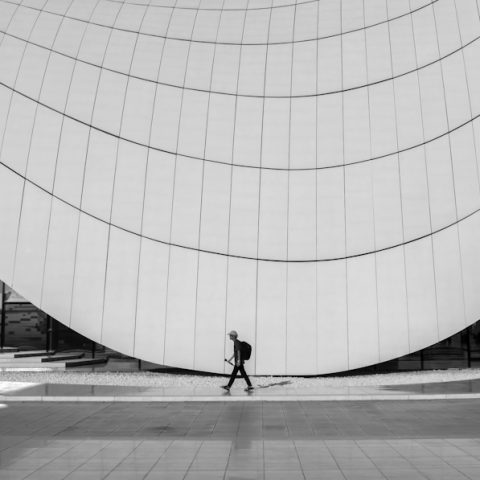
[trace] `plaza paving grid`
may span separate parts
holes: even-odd
[[[0,410],[0,479],[5,480],[57,480],[61,479],[76,480],[116,479],[129,480],[372,480],[380,479],[395,480],[478,480],[480,476],[480,411],[477,400],[434,400],[427,402],[419,401],[319,402],[256,402],[72,403],[15,402],[2,404]]]

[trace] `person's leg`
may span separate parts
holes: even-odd
[[[228,387],[231,387],[234,382],[238,372],[239,368],[236,364],[231,374],[230,379],[228,383]]]
[[[248,376],[244,368],[244,367],[243,363],[239,368],[240,372],[242,376],[245,380],[247,384],[248,387],[251,387],[252,385]]]

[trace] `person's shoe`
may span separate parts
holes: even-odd
[[[226,385],[224,385],[220,387],[227,391],[230,391],[230,386]]]
[[[254,387],[252,386],[247,386],[247,388],[245,388],[245,391],[253,391],[254,389]]]

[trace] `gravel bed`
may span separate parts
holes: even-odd
[[[151,387],[217,387],[225,383],[225,377],[213,376],[173,374],[149,372],[74,372],[10,371],[0,372],[0,383],[7,382],[16,382],[61,384],[105,385]],[[315,387],[354,387],[388,385],[399,385],[423,383],[445,382],[476,379],[480,378],[480,369],[450,369],[448,370],[420,371],[383,374],[333,377],[274,377],[264,376],[252,377],[253,383],[257,385],[268,383],[280,384],[284,381],[290,387],[298,388]]]

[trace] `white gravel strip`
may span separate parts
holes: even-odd
[[[56,371],[44,372],[9,371],[0,373],[0,383],[7,382],[21,382],[41,384],[69,384],[126,386],[141,387],[168,387],[173,388],[184,387],[195,388],[216,387],[225,384],[225,377],[144,372],[60,372]],[[252,377],[253,385],[282,384],[291,388],[330,387],[358,387],[388,385],[406,385],[410,384],[444,382],[478,379],[480,378],[480,369],[450,369],[444,370],[405,372],[382,374],[333,377],[315,377],[311,378],[293,377],[274,377],[264,376]]]

